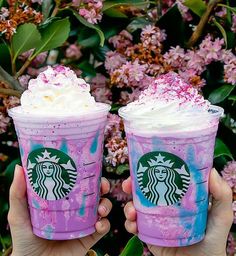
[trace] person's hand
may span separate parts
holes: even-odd
[[[91,247],[109,231],[110,227],[109,221],[105,218],[109,213],[112,207],[111,202],[105,198],[101,199],[100,204],[98,208],[98,212],[101,218],[95,225],[96,231],[94,234],[78,239],[63,241],[52,241],[43,239],[38,237],[33,234],[27,205],[26,194],[26,184],[23,170],[20,166],[16,166],[15,170],[14,179],[10,189],[10,208],[8,216],[8,219],[12,236],[13,246],[12,256],[22,256],[26,255],[35,256],[61,256],[59,255],[66,256],[68,255],[73,256],[84,256]],[[104,178],[102,178],[101,187],[101,194],[105,194],[109,192],[110,186],[108,181]]]
[[[215,169],[212,169],[210,176],[209,186],[210,192],[212,195],[212,204],[209,211],[207,227],[205,238],[200,242],[194,245],[183,247],[174,248],[166,247],[161,247],[148,244],[149,250],[156,256],[226,256],[226,243],[229,231],[232,224],[233,219],[232,202],[232,192],[230,188],[226,182],[222,179]],[[127,219],[125,223],[125,226],[128,232],[136,234],[138,232],[137,228],[136,219],[136,212],[134,207],[133,202],[128,202],[124,208],[125,215]],[[131,179],[129,178],[123,182],[123,190],[127,193],[131,194]]]

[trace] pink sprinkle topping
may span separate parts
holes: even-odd
[[[138,103],[144,103],[148,100],[160,100],[168,102],[171,101],[176,100],[182,105],[186,103],[190,103],[195,105],[208,108],[209,102],[204,99],[202,95],[200,95],[197,89],[183,81],[177,73],[173,72],[168,73],[160,76],[153,81],[147,89],[142,92],[139,98]]]

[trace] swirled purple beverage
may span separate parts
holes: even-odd
[[[212,167],[215,140],[219,119],[224,110],[219,107],[213,106],[200,95],[196,89],[182,81],[177,74],[171,72],[158,78],[142,93],[138,100],[120,109],[119,114],[124,120],[129,152],[130,171],[131,173],[134,205],[137,211],[138,236],[144,242],[155,245],[169,247],[187,246],[199,242],[204,238],[206,226],[208,206],[208,183],[209,173]]]
[[[14,122],[19,142],[22,163],[25,173],[27,185],[27,194],[32,226],[34,234],[40,237],[53,240],[65,240],[83,237],[95,232],[95,223],[98,217],[97,210],[99,199],[100,183],[102,160],[104,130],[109,109],[108,105],[96,102],[89,92],[89,85],[82,79],[77,78],[73,71],[63,66],[58,66],[54,68],[49,67],[35,79],[31,80],[28,88],[21,97],[21,106],[9,110],[9,115],[13,117]]]

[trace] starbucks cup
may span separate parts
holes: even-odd
[[[96,103],[100,105],[98,109],[84,114],[69,116],[47,116],[31,114],[23,114],[18,107],[9,110],[9,115],[13,118],[19,142],[22,163],[25,174],[27,186],[27,194],[33,232],[36,235],[43,238],[53,240],[65,240],[83,237],[95,232],[95,223],[98,217],[97,212],[99,200],[100,182],[102,162],[104,131],[108,112],[110,107],[106,104]]]
[[[155,128],[151,129],[153,122],[162,123],[161,117],[158,121],[154,116],[151,120],[147,117],[135,117],[126,113],[122,107],[119,111],[119,115],[124,118],[125,129],[128,145],[130,167],[134,205],[137,212],[137,217],[138,235],[141,240],[149,244],[168,247],[175,247],[191,245],[200,241],[204,238],[206,227],[208,207],[208,180],[210,171],[212,167],[215,138],[218,126],[219,119],[223,112],[221,107],[211,106],[207,117],[209,126],[207,128],[201,129],[197,126],[189,131],[184,131],[178,130],[178,127],[169,131],[163,127],[159,130]]]

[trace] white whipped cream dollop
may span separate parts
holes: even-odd
[[[95,111],[101,107],[101,105],[95,101],[94,97],[91,96],[90,91],[90,85],[86,83],[83,79],[77,77],[74,71],[65,66],[61,66],[51,67],[49,66],[44,72],[40,73],[36,79],[30,79],[28,89],[22,94],[21,99],[21,111],[28,113],[37,114],[50,115],[77,114]]]
[[[162,75],[153,81],[146,90],[143,91],[137,100],[120,109],[119,113],[123,118],[129,122],[129,126],[137,130],[147,131],[156,131],[166,133],[166,132],[187,131],[195,131],[195,130],[208,128],[217,124],[219,118],[223,113],[223,109],[210,105],[210,102],[204,99],[202,95],[200,95],[197,89],[186,83],[174,72],[169,72],[168,74]]]

